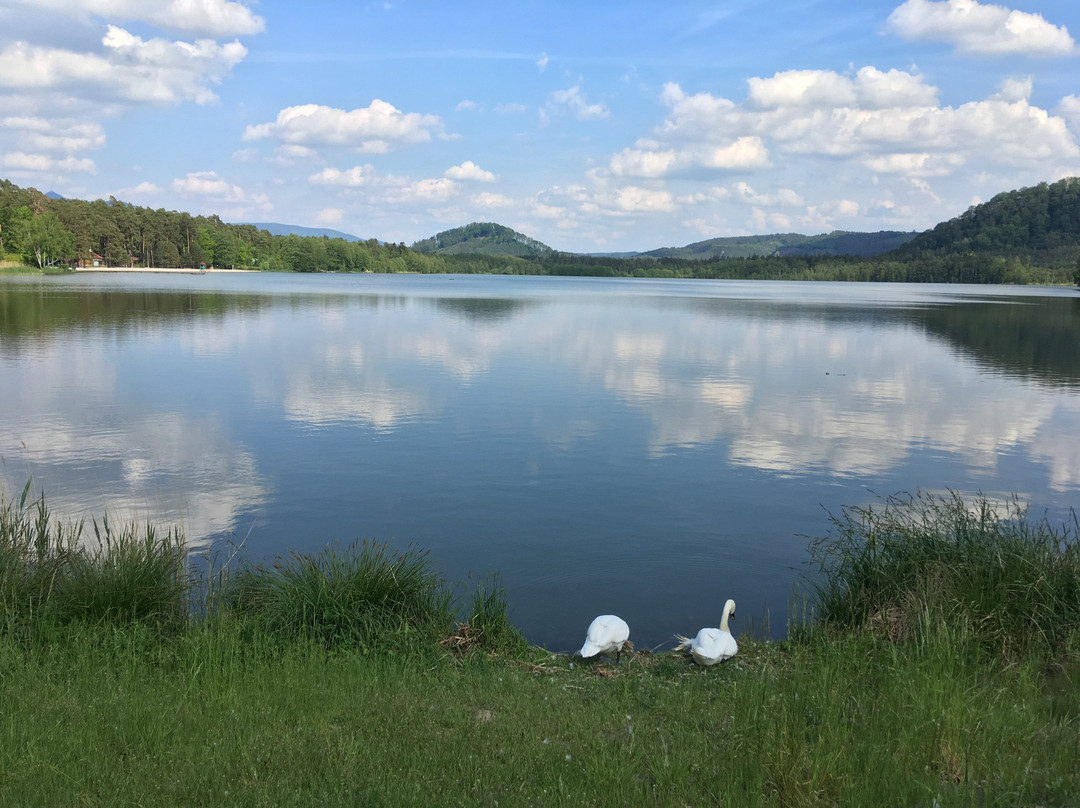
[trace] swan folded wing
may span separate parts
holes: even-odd
[[[588,658],[600,653],[620,652],[629,635],[629,628],[627,623],[617,616],[611,615],[601,615],[593,620],[588,629],[585,643],[579,653],[583,658]]]
[[[730,633],[717,629],[702,629],[692,645],[692,650],[695,660],[703,664],[714,664],[725,660],[735,655],[738,649],[736,641]]]
[[[689,650],[692,657],[697,664],[704,665],[716,664],[734,656],[737,652],[737,644],[734,638],[729,632],[714,628],[702,628],[693,639],[680,635],[675,635],[675,639],[680,643],[673,649],[677,651]]]

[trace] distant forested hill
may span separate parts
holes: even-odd
[[[1031,187],[997,194],[988,202],[971,207],[963,214],[940,224],[914,238],[899,250],[898,254],[911,255],[922,253],[951,254],[968,252],[1013,255],[1080,245],[1080,178],[1072,177],[1050,184],[1044,183]]]
[[[546,245],[505,226],[494,223],[472,223],[465,226],[441,232],[432,237],[418,241],[411,245],[411,249],[423,253],[432,253],[446,255],[472,254],[479,255],[499,255],[521,257],[538,257],[551,255],[554,251]]]
[[[897,248],[916,237],[916,232],[887,231],[867,232],[835,231],[831,233],[811,236],[793,233],[750,236],[715,238],[676,248],[662,248],[643,253],[643,255],[661,258],[684,258],[701,259],[724,258],[746,258],[754,256],[835,255],[873,256],[885,253]]]

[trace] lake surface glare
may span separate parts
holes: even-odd
[[[542,278],[477,276],[87,274],[53,278],[0,278],[0,484],[16,497],[29,476],[61,514],[176,521],[195,546],[244,541],[244,557],[254,560],[368,539],[427,548],[449,582],[496,571],[508,592],[512,618],[530,640],[556,651],[576,651],[593,616],[610,611],[627,619],[636,648],[671,648],[673,635],[717,624],[725,597],[739,602],[735,633],[758,629],[767,615],[772,636],[782,636],[808,562],[808,539],[828,533],[830,513],[898,492],[956,492],[1018,499],[1060,525],[1080,499],[1080,296],[1075,290],[976,286]]]

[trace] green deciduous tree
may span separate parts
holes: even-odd
[[[57,259],[73,258],[76,250],[75,237],[71,232],[64,228],[57,215],[51,211],[46,211],[34,217],[26,224],[25,248],[32,253],[39,269]]]
[[[26,232],[26,227],[32,217],[32,213],[29,206],[23,206],[0,209],[0,257],[5,253],[18,253],[23,252],[23,244]]]

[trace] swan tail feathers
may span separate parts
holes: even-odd
[[[680,643],[672,650],[676,651],[680,651],[685,650],[690,647],[692,640],[684,636],[676,634],[675,639]]]

